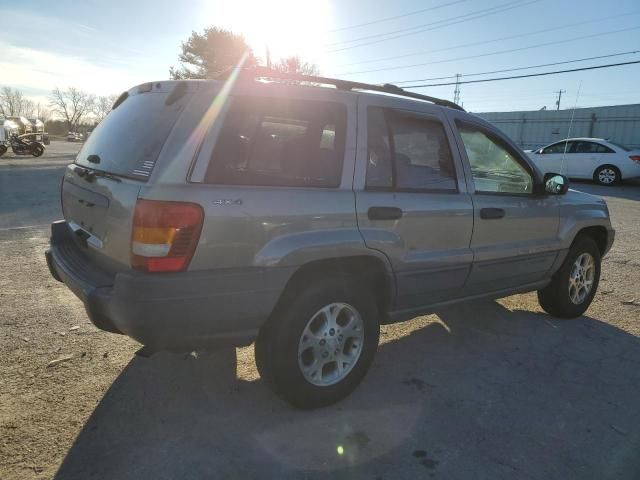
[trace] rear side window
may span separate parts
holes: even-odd
[[[369,108],[368,113],[368,139],[367,188],[393,188],[397,190],[418,191],[456,192],[457,188],[452,155],[443,125],[438,120],[397,111],[385,111],[379,108]]]
[[[89,136],[76,159],[76,163],[91,168],[141,180],[146,180],[152,172],[159,154],[169,134],[191,96],[187,89],[186,83],[182,82],[168,88],[157,90],[155,86],[149,93],[123,94],[117,107],[108,114]],[[92,163],[87,159],[92,156]]]
[[[595,153],[615,153],[614,151],[607,147],[603,145],[597,143],[584,141],[577,141],[574,149],[574,153],[590,154]]]
[[[340,183],[344,155],[346,131],[346,107],[337,103],[283,99],[235,98],[226,116],[205,177],[205,183],[237,185],[335,187]]]

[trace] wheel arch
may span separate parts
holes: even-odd
[[[622,174],[620,168],[615,165],[611,164],[601,164],[603,165],[598,165],[594,170],[592,175],[592,179],[597,182],[597,174],[599,170],[606,167],[611,168],[617,172],[618,176],[618,182],[622,181]]]
[[[298,267],[288,280],[274,310],[288,300],[303,285],[313,281],[321,276],[336,275],[352,278],[360,282],[364,282],[374,289],[382,321],[389,309],[395,295],[395,281],[389,265],[382,259],[374,255],[355,255],[312,260]]]
[[[578,240],[585,237],[593,239],[597,245],[600,252],[601,256],[605,255],[608,242],[608,237],[609,233],[607,229],[603,226],[591,226],[580,229],[577,233],[571,245],[573,246]]]

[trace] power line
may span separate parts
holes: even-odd
[[[419,14],[451,6],[468,1],[470,0],[457,0],[455,1],[446,3],[427,8],[422,9],[409,12],[376,20],[358,24],[343,27],[332,29],[326,32],[331,33],[372,25]]]
[[[447,63],[461,60],[474,59],[479,57],[483,57],[525,50],[575,41],[585,39],[640,29],[640,26],[627,28],[576,37],[568,39],[553,41],[522,47],[466,56],[420,63],[407,65],[403,65],[352,72],[346,72],[337,75],[342,76],[347,76],[365,73],[369,73],[382,71],[403,69],[443,63]]]
[[[328,47],[351,43],[360,42],[360,41],[383,37],[389,35],[412,31],[431,26],[483,13],[514,4],[519,3],[525,0],[512,0],[512,1],[496,6],[482,9],[477,11],[454,16],[449,18],[439,20],[420,25],[410,27],[406,27],[396,30],[373,34],[347,40],[343,40],[327,44]]]
[[[590,70],[607,68],[635,64],[639,64],[640,60],[634,61],[611,64],[594,66],[548,72],[505,77],[501,77],[486,79],[473,80],[456,82],[460,84],[464,84],[488,82],[514,79],[534,77],[544,76],[565,73]],[[415,85],[410,85],[402,88],[417,88],[430,87],[454,85],[457,83],[455,82],[449,82],[447,83]]]
[[[351,43],[370,38],[375,38],[398,33],[398,35],[371,41],[343,47],[326,51],[329,53],[333,53],[355,48],[366,46],[400,38],[433,30],[484,17],[541,1],[542,0],[532,0],[524,3],[520,0],[516,0],[499,6],[470,13],[418,26],[386,33],[376,34],[351,40],[326,45],[331,46],[347,43]]]
[[[337,66],[340,68],[384,61],[389,60],[396,60],[398,59],[451,50],[472,46],[480,45],[529,36],[554,31],[561,30],[572,27],[594,23],[601,23],[606,20],[609,20],[621,17],[626,17],[640,14],[637,10],[636,12],[627,12],[620,14],[584,21],[566,24],[554,27],[518,34],[482,41],[471,42],[454,46],[425,51],[379,58],[366,60],[344,64]]]
[[[552,66],[579,62],[600,59],[628,55],[640,53],[640,50],[633,50],[635,51],[630,51],[604,55],[583,58],[557,62],[520,67],[498,70],[489,71],[466,74],[461,74],[461,76],[466,77],[476,76],[515,71]],[[440,80],[452,78],[456,78],[459,74],[454,75],[408,80],[389,82],[395,84]]]

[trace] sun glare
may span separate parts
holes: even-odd
[[[210,24],[223,27],[244,35],[256,55],[265,61],[267,48],[273,60],[298,54],[303,60],[322,65],[324,58],[323,46],[327,43],[326,31],[332,28],[331,22],[330,5],[328,0],[315,0],[311,2],[300,0],[272,0],[268,1],[254,0],[223,2],[209,0],[206,5],[206,18],[210,18]]]

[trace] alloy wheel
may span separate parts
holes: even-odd
[[[578,305],[584,302],[584,301],[592,290],[595,276],[595,261],[592,255],[585,252],[578,256],[573,265],[569,277],[569,293],[570,299],[574,304]]]
[[[607,184],[611,184],[615,182],[617,177],[616,173],[613,169],[609,168],[604,168],[598,172],[598,178],[600,182],[600,183]]]
[[[325,387],[338,383],[348,375],[357,363],[364,345],[364,324],[359,312],[351,305],[344,303],[331,303],[318,310],[308,322],[300,338],[298,350],[298,365],[305,379],[313,385]]]

